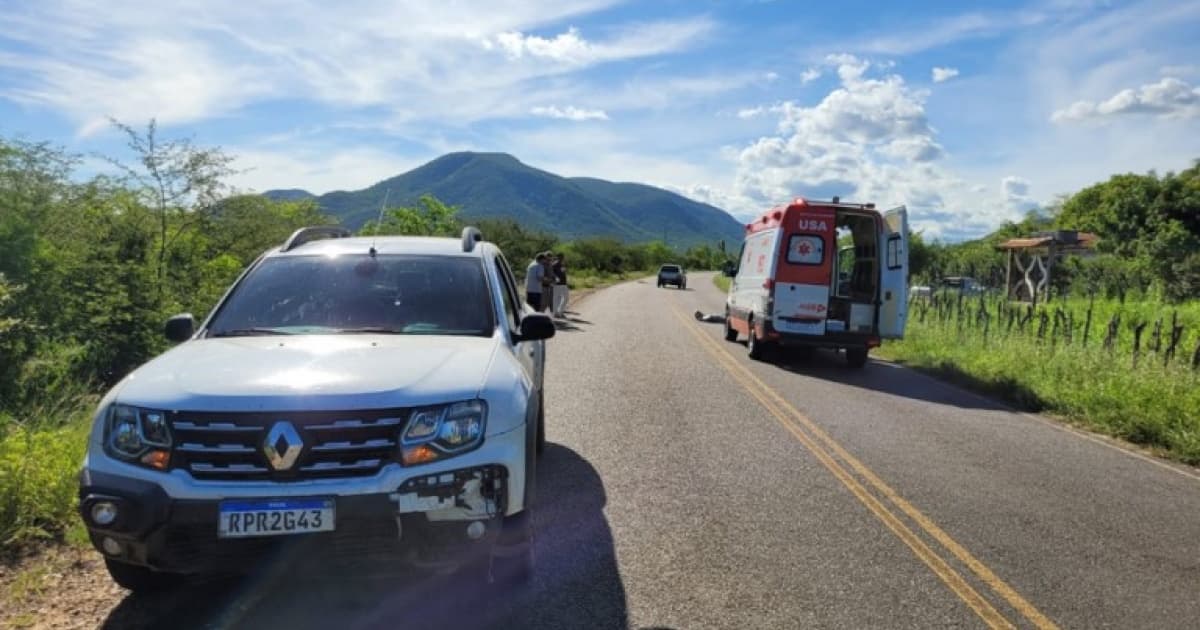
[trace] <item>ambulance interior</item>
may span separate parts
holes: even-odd
[[[826,327],[828,331],[872,334],[875,320],[875,305],[879,289],[880,271],[878,254],[879,226],[877,217],[872,214],[838,210],[835,221],[837,243],[832,278],[831,296]]]

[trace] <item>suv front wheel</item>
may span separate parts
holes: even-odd
[[[169,589],[180,581],[178,575],[155,571],[148,568],[117,561],[106,558],[105,562],[106,568],[113,581],[122,587],[136,594],[158,592]]]

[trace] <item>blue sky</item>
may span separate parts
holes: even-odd
[[[910,206],[915,226],[931,236],[956,239],[978,235],[1031,208],[1118,172],[1182,170],[1200,153],[1200,2],[1150,0],[1128,3],[1078,0],[978,3],[944,2],[905,3],[676,0],[625,3],[617,0],[316,2],[222,0],[148,3],[125,0],[5,0],[0,17],[0,135],[55,142],[84,155],[121,155],[122,140],[106,122],[109,115],[136,126],[156,116],[164,133],[222,147],[239,158],[235,185],[248,191],[297,186],[315,192],[361,188],[452,150],[505,151],[548,171],[662,185],[744,216],[794,196],[831,197]]]

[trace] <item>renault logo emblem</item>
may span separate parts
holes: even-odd
[[[303,445],[302,439],[291,423],[282,421],[274,424],[269,431],[263,444],[263,450],[268,462],[274,470],[280,471],[289,470],[295,463],[301,453]]]

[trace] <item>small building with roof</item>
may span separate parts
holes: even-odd
[[[1096,234],[1071,230],[1055,230],[1057,231],[1040,232],[1028,237],[1010,239],[997,245],[997,249],[1007,252],[1007,258],[1005,279],[1006,294],[1009,299],[1035,302],[1047,298],[1054,268],[1065,256],[1088,256],[1094,254],[1099,238]]]

